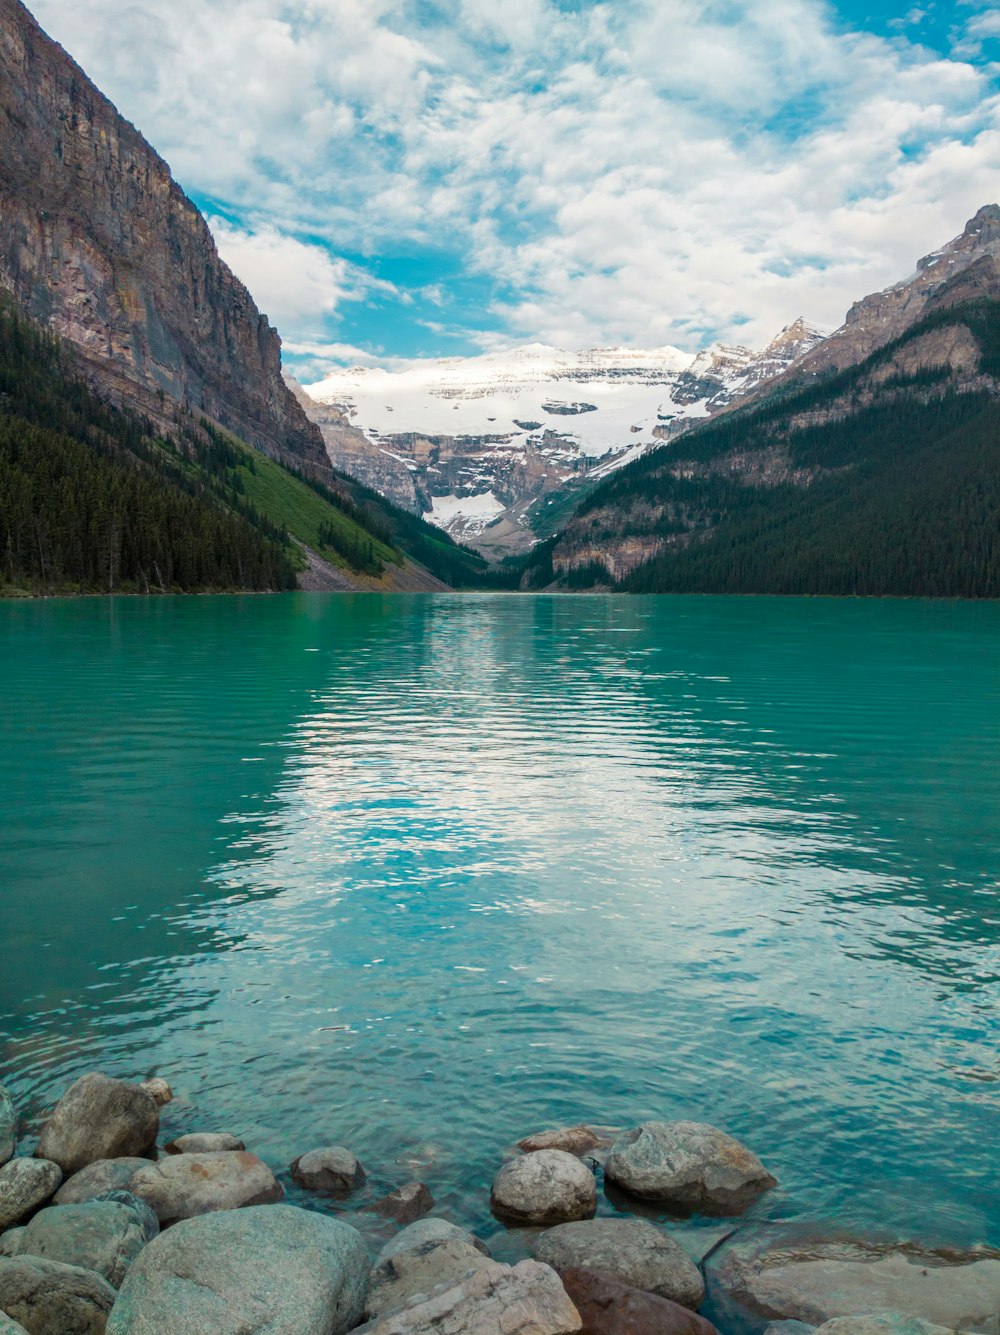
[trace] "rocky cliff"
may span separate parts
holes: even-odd
[[[327,470],[328,462],[320,435],[280,377],[280,340],[245,288],[220,259],[205,221],[171,176],[166,164],[57,44],[46,36],[19,0],[0,0],[0,281],[28,313],[45,322],[75,347],[90,378],[102,394],[169,426],[178,411],[215,420],[261,450],[293,464]]]

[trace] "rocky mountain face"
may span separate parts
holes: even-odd
[[[671,347],[654,349],[602,348],[568,352],[538,344],[474,358],[419,362],[394,372],[373,368],[350,368],[307,388],[306,410],[321,429],[333,464],[492,556],[521,551],[552,530],[550,522],[579,491],[666,439],[671,439],[740,398],[814,348],[823,335],[799,320],[762,351],[719,345],[695,357]]]
[[[214,420],[262,451],[296,465],[329,472],[321,435],[281,379],[279,338],[245,288],[220,259],[204,219],[174,181],[166,164],[57,44],[48,38],[18,0],[0,0],[0,285],[12,292],[24,311],[47,324],[75,349],[90,379],[102,394],[171,428],[178,414]]]

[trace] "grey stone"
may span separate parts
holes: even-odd
[[[420,1182],[412,1182],[404,1185],[377,1202],[371,1207],[373,1211],[385,1217],[392,1218],[401,1224],[410,1224],[433,1209],[435,1201],[428,1187]]]
[[[705,1124],[685,1121],[667,1123],[651,1121],[625,1132],[615,1140],[605,1165],[606,1178],[639,1198],[666,1202],[681,1209],[716,1215],[738,1214],[777,1182],[753,1153],[723,1131]]]
[[[108,1324],[107,1335],[290,1335],[341,1335],[356,1325],[363,1313],[370,1273],[365,1245],[357,1231],[339,1220],[284,1204],[206,1215],[179,1223],[149,1244],[132,1265]]]
[[[335,1196],[344,1196],[361,1187],[366,1182],[366,1173],[356,1156],[348,1149],[338,1146],[330,1146],[312,1150],[294,1160],[290,1166],[291,1175],[296,1182],[308,1189],[322,1191]]]
[[[115,1291],[104,1279],[89,1270],[29,1255],[0,1260],[0,1309],[22,1325],[32,1335],[104,1335],[108,1315],[115,1301]]]
[[[65,1173],[72,1174],[98,1160],[141,1155],[154,1147],[159,1128],[159,1109],[153,1098],[137,1086],[93,1073],[81,1077],[61,1098],[42,1129],[37,1152],[38,1156],[58,1163]]]
[[[16,1322],[4,1313],[0,1311],[0,1335],[28,1335],[28,1333],[22,1325]]]
[[[14,1156],[16,1145],[16,1116],[12,1101],[8,1092],[4,1086],[0,1083],[0,1167]]]
[[[58,1165],[46,1160],[22,1157],[13,1159],[0,1168],[0,1229],[5,1229],[20,1222],[36,1209],[50,1200],[62,1180],[62,1173]]]
[[[139,1088],[149,1095],[159,1107],[169,1104],[173,1099],[173,1092],[168,1082],[161,1077],[153,1077],[139,1083]]]
[[[544,1149],[557,1149],[580,1156],[610,1144],[609,1140],[593,1128],[585,1124],[578,1124],[571,1127],[558,1128],[534,1134],[517,1142],[517,1147],[524,1152],[528,1153]]]
[[[245,1143],[240,1139],[228,1133],[190,1133],[177,1138],[165,1146],[168,1153],[174,1154],[242,1151],[246,1149]]]
[[[56,1204],[76,1204],[102,1195],[109,1190],[120,1189],[127,1190],[136,1172],[150,1166],[150,1160],[138,1157],[123,1157],[115,1159],[98,1160],[69,1177],[61,1186],[54,1199]]]
[[[580,1317],[553,1270],[534,1261],[523,1261],[512,1268],[492,1261],[458,1284],[400,1310],[378,1317],[358,1328],[354,1335],[573,1335],[581,1329]]]
[[[118,1289],[136,1256],[159,1231],[153,1216],[151,1233],[148,1226],[150,1211],[144,1217],[139,1210],[119,1201],[96,1200],[74,1205],[52,1206],[39,1212],[26,1227],[20,1245],[20,1253],[40,1257],[89,1270],[101,1275],[113,1288]]]
[[[894,1312],[880,1312],[871,1314],[847,1316],[836,1318],[815,1329],[824,1331],[824,1335],[953,1335],[947,1328],[933,1324],[916,1317]],[[793,1323],[780,1323],[786,1325]]]
[[[789,1319],[770,1322],[764,1331],[762,1335],[813,1335],[816,1327],[810,1324]]]
[[[94,1199],[101,1201],[110,1201],[127,1207],[137,1216],[139,1223],[145,1234],[148,1242],[158,1235],[160,1228],[157,1216],[147,1203],[129,1191],[118,1189],[107,1191]]]
[[[22,1240],[26,1230],[24,1226],[5,1230],[0,1236],[0,1257],[5,1256],[10,1257],[19,1255],[23,1249]]]
[[[535,1240],[533,1249],[537,1258],[558,1270],[580,1268],[607,1273],[631,1287],[654,1293],[696,1311],[704,1298],[704,1284],[698,1268],[676,1241],[663,1231],[645,1220],[612,1218],[569,1223],[547,1230]]]
[[[376,1260],[376,1267],[395,1256],[412,1249],[451,1240],[458,1240],[473,1246],[486,1256],[491,1255],[488,1246],[484,1241],[453,1223],[437,1217],[425,1217],[404,1228],[383,1246]]]
[[[147,1203],[156,1214],[162,1226],[211,1212],[232,1210],[280,1201],[284,1193],[270,1169],[256,1156],[244,1151],[203,1154],[183,1154],[148,1164],[133,1175],[128,1189]]]
[[[454,1238],[443,1241],[430,1242],[397,1254],[378,1265],[373,1272],[366,1310],[370,1317],[399,1309],[418,1297],[425,1298],[442,1286],[451,1287],[459,1283],[470,1273],[494,1265],[492,1261],[469,1243]]]
[[[801,1251],[789,1247],[749,1259],[735,1252],[719,1273],[721,1281],[739,1301],[768,1318],[792,1318],[820,1326],[836,1318],[888,1312],[956,1330],[1000,1335],[1000,1256],[974,1254],[957,1262],[914,1250],[876,1248],[863,1245],[819,1244]]]
[[[491,1209],[504,1222],[525,1225],[548,1225],[591,1218],[596,1211],[597,1196],[594,1175],[576,1156],[561,1150],[543,1149],[509,1161],[497,1173],[491,1189]]]

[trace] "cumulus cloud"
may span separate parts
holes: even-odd
[[[184,186],[241,223],[215,224],[221,250],[294,346],[327,334],[327,345],[357,342],[351,307],[368,298],[417,302],[409,325],[426,333],[476,326],[476,315],[457,284],[426,275],[402,293],[368,275],[360,256],[446,254],[455,274],[492,283],[493,295],[473,340],[486,347],[501,341],[676,343],[691,350],[718,336],[759,343],[799,314],[835,326],[852,299],[904,276],[915,258],[951,237],[980,204],[1000,198],[1000,109],[994,69],[980,53],[997,28],[994,9],[972,12],[947,56],[908,40],[903,27],[891,39],[849,29],[824,0],[620,0],[565,6],[554,0],[451,0],[434,8],[404,0],[176,0],[167,8],[148,0],[112,7],[107,0],[36,0],[36,13],[166,156]],[[386,324],[379,339],[392,351],[393,327]]]

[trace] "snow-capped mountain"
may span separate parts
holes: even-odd
[[[493,555],[525,548],[545,529],[545,510],[586,478],[599,477],[717,411],[784,369],[822,340],[820,332],[798,320],[762,351],[720,344],[694,357],[670,346],[655,349],[601,348],[569,352],[537,344],[472,358],[414,362],[398,370],[356,367],[339,371],[306,388],[307,411],[322,428],[333,464]]]

